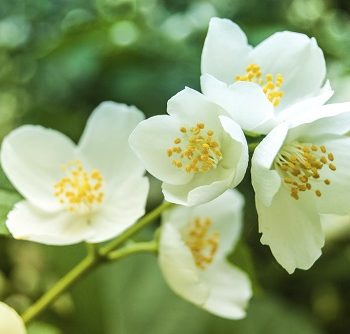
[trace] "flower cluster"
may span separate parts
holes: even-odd
[[[179,295],[210,312],[225,318],[236,319],[243,317],[252,292],[248,276],[226,259],[238,241],[241,229],[244,200],[235,188],[245,176],[249,160],[247,139],[264,138],[259,142],[255,141],[251,164],[251,173],[262,243],[268,245],[277,261],[291,274],[296,268],[309,269],[320,255],[324,240],[321,224],[322,218],[350,214],[347,197],[350,187],[350,103],[326,104],[333,92],[326,78],[326,68],[323,53],[315,39],[295,32],[277,32],[255,47],[250,46],[245,35],[236,24],[226,19],[212,18],[204,44],[201,62],[201,93],[187,87],[168,100],[167,115],[160,115],[144,120],[142,113],[134,107],[110,102],[102,103],[93,113],[77,146],[60,133],[37,126],[21,126],[6,137],[1,147],[1,162],[5,173],[24,198],[9,214],[6,223],[13,237],[49,244],[63,245],[83,241],[98,243],[117,236],[134,224],[144,214],[149,182],[144,175],[145,170],[161,181],[165,200],[178,205],[163,214],[158,250],[160,268],[169,286]]]

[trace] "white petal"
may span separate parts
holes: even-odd
[[[284,121],[287,121],[293,124],[297,124],[309,122],[316,119],[328,116],[330,111],[328,107],[324,108],[319,108],[325,103],[329,100],[334,93],[328,81],[322,89],[318,95],[304,99],[292,105],[284,110],[281,110],[276,113],[276,122],[280,123]]]
[[[103,242],[120,234],[136,222],[145,212],[145,208],[149,187],[148,177],[135,176],[126,180],[115,188],[113,193],[106,200],[99,212],[91,219],[91,227],[92,233],[86,240],[93,243]]]
[[[202,276],[205,281],[210,287],[210,294],[207,300],[203,306],[203,308],[214,314],[218,315],[218,316],[230,319],[240,319],[244,317],[246,313],[245,310],[247,306],[248,302],[252,295],[252,290],[249,278],[244,272],[232,265],[226,261],[222,261],[211,266],[203,272]]]
[[[7,334],[26,334],[26,330],[22,319],[16,312],[16,311],[7,305],[7,304],[0,302],[0,333]]]
[[[201,61],[201,69],[202,73],[208,73],[222,81],[227,83],[231,83],[235,80],[235,76],[245,72],[246,60],[251,48],[248,44],[246,36],[239,26],[227,19],[213,18],[210,21],[208,32],[204,44]]]
[[[325,145],[327,152],[332,152],[335,159],[333,163],[336,167],[336,171],[332,171],[325,165],[320,172],[320,174],[322,179],[318,183],[314,182],[312,184],[313,188],[321,191],[322,195],[320,198],[316,198],[316,203],[321,213],[334,214],[341,215],[350,214],[349,200],[350,178],[350,137],[332,136],[330,140],[325,137],[320,137],[312,141],[317,145]],[[326,185],[322,180],[327,178],[331,181],[331,185]]]
[[[220,105],[244,130],[253,131],[260,125],[274,117],[272,104],[267,100],[265,95],[262,91],[261,87],[256,84],[248,82],[239,82],[229,85],[220,81],[208,74],[201,75],[201,86],[203,93],[216,103]]]
[[[293,199],[286,187],[282,187],[274,198],[271,206],[267,207],[262,204],[257,197],[256,202],[259,220],[259,231],[263,234],[261,238],[261,243],[269,246],[275,258],[289,273],[293,273],[296,268],[305,269],[309,269],[321,254],[321,249],[324,244],[324,238],[320,222],[320,217],[315,207],[313,194],[306,192],[302,194],[303,196],[298,200]]]
[[[6,223],[7,226],[14,238],[19,239],[28,240],[50,245],[65,245],[78,243],[88,238],[91,234],[91,230],[86,219],[78,215],[75,215],[67,211],[63,211],[54,213],[48,213],[36,208],[26,201],[23,201],[16,204],[14,208],[9,214]]]
[[[159,249],[159,265],[165,279],[174,292],[185,299],[200,305],[205,302],[209,294],[208,287],[199,279],[198,270],[195,265],[192,255],[188,247],[184,243],[178,230],[171,224],[165,222],[162,227]]]
[[[22,126],[13,131],[4,139],[1,149],[1,164],[7,176],[19,192],[34,205],[46,211],[58,210],[62,207],[54,196],[54,184],[62,178],[62,165],[75,158],[75,148],[73,143],[65,136],[59,132],[38,126]]]
[[[319,92],[325,78],[326,72],[325,59],[322,51],[318,46],[314,38],[310,38],[303,34],[285,31],[276,33],[271,36],[254,48],[250,55],[251,63],[257,63],[261,68],[263,74],[271,73],[272,75],[282,74],[284,78],[282,89],[285,93],[278,108],[281,110],[303,98],[319,94]]]
[[[176,118],[164,115],[158,115],[150,118],[140,123],[139,124],[132,133],[129,139],[130,145],[144,165],[148,172],[157,178],[165,182],[172,184],[183,184],[188,182],[193,176],[181,169],[177,168],[172,164],[172,160],[167,156],[167,149],[174,146],[174,140],[181,135],[180,128],[183,124],[179,123]]]
[[[178,204],[188,206],[198,205],[212,200],[220,195],[230,187],[234,178],[234,170],[227,170],[219,167],[215,169],[205,173],[196,174],[190,182],[184,185],[174,185],[163,183],[162,186],[163,195],[167,201]]]
[[[302,122],[297,122],[294,124],[290,124],[290,130],[288,136],[288,141],[292,141],[298,138],[303,137],[314,137],[323,136],[327,134],[332,135],[342,135],[350,131],[350,103],[349,102],[345,103],[329,104],[323,106],[319,108],[319,112],[315,119],[311,118],[307,120],[304,119]]]
[[[225,116],[220,116],[219,118],[222,126],[224,130],[230,138],[226,138],[223,145],[223,153],[224,159],[222,163],[223,167],[227,169],[234,169],[235,171],[234,177],[231,184],[232,187],[236,187],[243,179],[247,169],[249,157],[247,141],[241,128],[232,120]]]
[[[283,144],[288,132],[288,126],[284,124],[281,124],[270,132],[260,143],[255,150],[252,159],[252,167],[251,172],[252,178],[252,182],[257,198],[266,206],[270,206],[271,202],[281,185],[281,179],[277,171],[271,169],[273,163],[275,158]]]
[[[89,119],[78,146],[80,152],[92,167],[99,169],[106,180],[108,180],[108,185],[112,187],[112,180],[115,185],[129,176],[136,175],[143,175],[144,169],[139,160],[129,146],[128,141],[129,136],[139,122],[144,119],[143,113],[135,107],[112,102],[103,102],[94,110]]]
[[[194,126],[199,123],[204,123],[206,128],[218,133],[222,128],[217,116],[226,112],[218,105],[214,103],[204,95],[190,88],[187,87],[168,100],[167,109],[169,115],[173,116],[183,123],[182,126]]]

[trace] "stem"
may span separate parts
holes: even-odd
[[[131,254],[137,253],[145,251],[150,252],[157,252],[157,241],[135,243],[135,244],[128,245],[121,249],[115,251],[115,249],[126,241],[133,235],[152,222],[161,215],[161,213],[171,206],[173,204],[165,202],[150,212],[129,228],[105,246],[99,249],[95,244],[87,244],[88,251],[88,255],[70,271],[63,277],[49,290],[23,313],[22,316],[24,323],[27,324],[40,314],[42,312],[63,293],[94,268],[108,260],[114,261]]]
[[[142,218],[135,224],[125,231],[112,241],[105,246],[100,249],[100,255],[105,256],[112,251],[129,239],[129,237],[133,235],[152,222],[161,215],[161,213],[174,204],[167,202],[163,202],[162,204],[150,212]]]
[[[115,261],[119,259],[128,255],[134,254],[142,252],[147,252],[156,253],[158,249],[158,243],[154,240],[153,240],[149,242],[142,242],[134,243],[130,245],[128,245],[122,248],[109,253],[106,258],[111,261]]]
[[[93,269],[98,263],[98,257],[87,256],[77,265],[69,272],[63,277],[48,291],[37,301],[24,312],[22,316],[23,320],[25,324],[29,323],[31,320],[37,316],[44,310],[53,302],[63,293],[76,282],[87,273]]]

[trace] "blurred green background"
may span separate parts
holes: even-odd
[[[210,17],[215,16],[231,18],[245,30],[252,44],[256,44],[277,30],[299,31],[316,37],[327,58],[328,75],[336,92],[333,101],[350,100],[350,0],[119,0],[0,0],[0,138],[19,125],[25,123],[39,124],[57,129],[78,140],[90,111],[104,99],[136,105],[148,116],[166,112],[166,101],[186,85],[199,90],[200,56]],[[179,299],[167,287],[160,274],[155,256],[139,255],[99,269],[63,296],[31,326],[29,334],[125,334],[176,334],[240,333],[245,334],[293,334],[350,333],[350,233],[346,232],[328,238],[324,254],[309,271],[298,271],[290,277],[276,262],[267,247],[260,244],[252,191],[248,176],[240,187],[247,200],[244,239],[232,255],[232,261],[241,265],[252,275],[255,293],[245,320],[229,321],[217,318]],[[84,255],[85,249],[81,245],[57,248],[16,241],[2,236],[0,240],[0,300],[5,301],[21,312]],[[154,180],[148,208],[155,206],[161,199],[159,183]],[[9,199],[3,200],[0,192],[0,215],[4,215]],[[150,229],[138,237],[147,238],[151,234]],[[10,187],[2,177],[1,188]]]

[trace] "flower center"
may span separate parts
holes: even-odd
[[[64,165],[63,170],[66,175],[54,185],[54,194],[58,199],[62,205],[66,207],[69,212],[78,212],[82,213],[91,212],[95,205],[102,203],[104,197],[104,193],[102,189],[103,185],[103,178],[99,170],[92,170],[90,173],[85,170],[81,161],[77,160],[78,161],[71,161]]]
[[[198,216],[190,225],[187,231],[185,241],[187,245],[190,249],[196,265],[200,269],[205,269],[213,260],[218,249],[219,243],[219,232],[215,231],[210,233],[209,230],[212,225],[211,219],[207,218],[201,220]]]
[[[283,179],[285,185],[290,188],[290,195],[297,200],[299,199],[299,192],[312,191],[314,185],[318,182],[322,182],[327,185],[331,185],[331,180],[327,178],[321,178],[320,173],[321,170],[326,164],[331,171],[335,171],[336,167],[333,162],[334,160],[334,154],[328,151],[324,145],[319,146],[314,144],[308,144],[295,142],[290,144],[284,145],[274,161],[275,170],[278,170]],[[315,189],[314,192],[318,198],[322,195],[320,189]]]
[[[259,84],[262,88],[264,93],[270,102],[276,107],[280,104],[280,100],[284,94],[280,89],[283,83],[283,77],[281,74],[277,74],[275,80],[273,74],[266,74],[264,79],[260,68],[257,64],[251,64],[246,67],[246,75],[240,75],[236,77],[236,81],[246,81],[255,83]]]
[[[219,143],[215,139],[213,130],[204,131],[205,127],[204,123],[199,123],[195,126],[190,128],[182,127],[180,129],[181,136],[174,140],[174,144],[177,145],[167,149],[167,155],[172,160],[172,164],[176,167],[190,173],[206,172],[217,167],[218,163],[222,158],[222,154]]]

